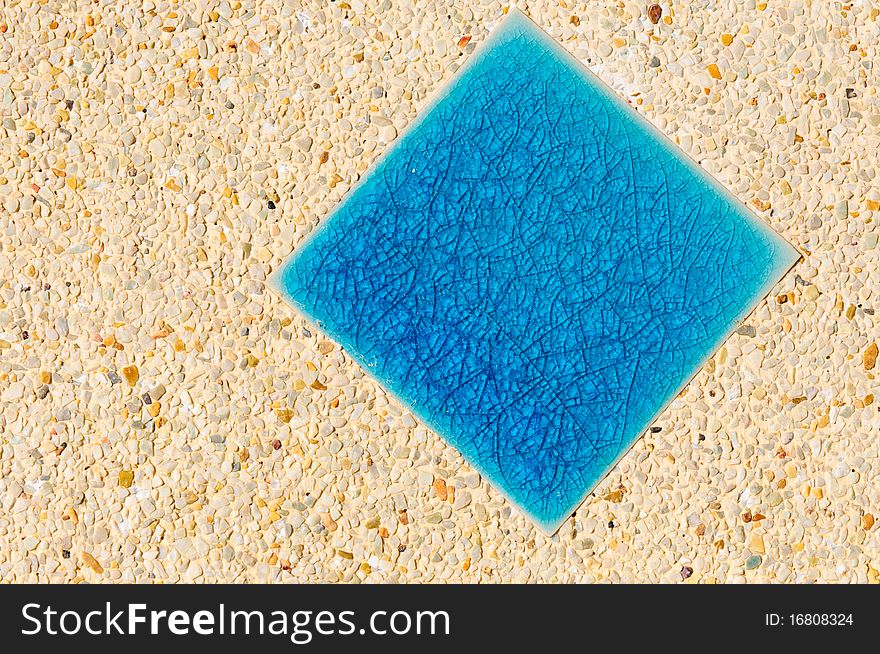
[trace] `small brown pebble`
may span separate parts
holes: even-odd
[[[402,509],[404,510],[399,511],[399,522],[404,525],[407,525],[409,521],[408,518],[408,514],[406,509]]]
[[[649,19],[651,23],[656,25],[660,21],[663,12],[662,7],[658,4],[653,4],[648,7],[647,14]]]
[[[327,354],[332,352],[334,346],[332,342],[324,340],[319,343],[317,347],[318,351],[322,354]]]
[[[276,409],[275,411],[278,418],[284,423],[289,423],[293,416],[293,410],[287,408],[282,409]]]
[[[322,164],[326,163],[329,159],[329,152],[327,151],[323,151],[319,157],[319,163]]]
[[[130,386],[134,386],[139,379],[139,371],[136,365],[131,365],[123,367],[122,371],[123,375],[127,382]]]
[[[271,444],[272,444],[273,449],[277,451],[278,450],[280,449],[282,445],[280,440],[276,439],[274,439]]]
[[[104,570],[100,563],[88,552],[84,552],[81,556],[83,563],[97,573],[102,574]]]
[[[444,501],[447,499],[447,489],[445,481],[441,478],[437,478],[433,483],[433,487],[436,494],[438,498]]]
[[[871,371],[875,367],[878,355],[878,346],[876,342],[872,342],[866,349],[863,354],[863,363],[865,370]]]
[[[868,531],[875,525],[875,519],[872,513],[866,513],[862,518],[862,526],[864,530]]]
[[[624,495],[623,490],[620,489],[610,492],[603,497],[604,500],[614,503],[621,503]]]
[[[458,43],[458,48],[463,49],[469,44],[472,39],[472,36],[468,35],[466,35],[461,37]]]

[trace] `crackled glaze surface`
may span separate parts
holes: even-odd
[[[274,278],[281,292],[343,346],[416,414],[451,443],[496,486],[547,531],[554,531],[744,316],[794,262],[798,254],[660,136],[527,19],[517,14],[507,18],[458,76]]]

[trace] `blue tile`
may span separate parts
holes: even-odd
[[[500,25],[454,79],[274,276],[272,282],[282,295],[342,346],[408,408],[452,445],[497,488],[546,531],[554,532],[746,315],[794,263],[800,255],[523,15],[515,12]]]

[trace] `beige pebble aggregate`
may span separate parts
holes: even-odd
[[[0,580],[24,582],[335,581],[352,582],[880,582],[880,451],[877,373],[880,189],[879,10],[870,3],[728,0],[648,3],[551,0],[519,3],[525,11],[805,254],[797,266],[714,357],[556,535],[548,539],[520,515],[451,449],[390,398],[334,344],[323,339],[265,287],[266,277],[318,223],[485,37],[507,5],[492,1],[374,0],[267,2],[216,0],[78,3],[27,0],[0,5]]]

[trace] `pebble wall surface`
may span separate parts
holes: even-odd
[[[183,2],[25,2],[0,5],[0,578],[4,581],[174,581],[513,582],[548,581],[739,582],[880,581],[880,399],[875,401],[878,344],[874,291],[880,291],[880,93],[880,9],[867,3],[730,0],[682,2],[521,2],[522,9],[802,252],[804,256],[552,539],[519,514],[449,447],[391,399],[335,344],[320,337],[265,285],[267,277],[318,224],[499,21],[508,5],[489,1]]]

